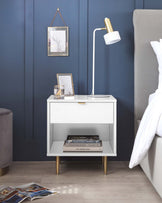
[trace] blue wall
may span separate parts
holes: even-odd
[[[132,16],[134,8],[162,8],[162,2],[159,0],[114,0],[32,0],[0,0],[0,24],[1,28],[0,35],[0,107],[5,107],[13,110],[14,116],[14,160],[49,160],[46,156],[46,100],[49,95],[53,93],[53,85],[56,84],[56,73],[69,72],[73,74],[75,90],[75,94],[90,94],[91,90],[92,48],[92,32],[95,27],[100,27],[104,26],[103,20],[105,16],[110,17],[114,28],[120,31],[122,42],[109,46],[105,46],[102,36],[104,32],[97,33],[96,38],[97,53],[96,62],[96,93],[101,94],[113,94],[118,100],[118,155],[117,160],[129,160],[133,142],[133,107],[134,93],[133,80],[134,76],[133,63],[133,33]],[[59,7],[67,24],[70,29],[70,53],[69,57],[47,57],[47,28],[50,24],[57,7]],[[62,21],[57,16],[54,26],[62,25]]]

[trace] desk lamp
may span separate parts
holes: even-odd
[[[93,98],[94,96],[94,98],[98,98],[105,97],[104,95],[96,95],[94,94],[95,84],[95,35],[96,31],[105,30],[107,30],[107,32],[104,36],[105,44],[108,45],[113,44],[121,40],[120,35],[118,31],[113,31],[113,30],[110,19],[106,17],[104,20],[105,24],[105,27],[103,28],[95,28],[93,32],[93,58],[92,75],[92,91],[90,96]]]

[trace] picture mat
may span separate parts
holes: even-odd
[[[66,50],[66,31],[61,31],[57,30],[59,31],[51,31],[50,34],[51,43],[50,50],[52,52],[65,52]]]
[[[58,76],[59,84],[60,85],[64,85],[64,94],[67,95],[73,95],[74,94],[73,89],[73,87],[71,75],[60,75],[62,76]]]

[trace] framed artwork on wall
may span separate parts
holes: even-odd
[[[64,27],[48,27],[48,56],[68,56],[69,54],[69,47],[68,43],[69,39],[69,28],[66,26],[62,26]]]
[[[58,73],[57,76],[57,81],[58,85],[63,85],[64,87],[64,92],[65,96],[73,96],[74,94],[74,87],[72,73]]]

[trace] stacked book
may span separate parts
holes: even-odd
[[[102,140],[100,140],[98,135],[68,135],[67,138],[64,143],[63,147],[63,151],[66,152],[89,152],[87,151],[94,152],[99,152],[103,151]]]

